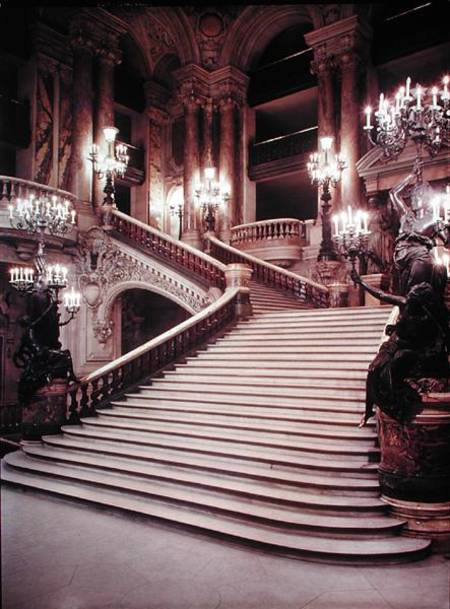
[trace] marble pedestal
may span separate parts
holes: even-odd
[[[59,433],[61,426],[67,422],[67,397],[68,381],[64,379],[55,379],[51,384],[40,389],[33,396],[30,402],[23,408],[22,419],[22,434],[23,440],[28,441],[40,440],[42,435]]]
[[[450,544],[450,394],[430,394],[423,397],[423,408],[410,422],[404,423],[395,420],[378,410],[379,432],[381,455],[379,470],[379,479],[383,500],[390,505],[393,514],[407,521],[405,534],[416,536],[424,536],[437,540],[447,548]]]

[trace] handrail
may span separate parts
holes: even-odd
[[[303,224],[305,221],[294,218],[276,218],[270,219],[262,220],[244,224],[236,225],[231,228],[231,232],[238,229],[245,228],[253,226],[266,225],[266,224],[287,222],[298,223]]]
[[[68,404],[71,422],[76,422],[81,417],[95,414],[96,408],[161,370],[168,365],[197,348],[234,320],[236,315],[236,306],[240,287],[227,289],[221,297],[206,308],[183,322],[84,377],[78,386],[68,393]]]
[[[225,277],[226,266],[219,261],[195,248],[172,237],[113,208],[111,219],[111,223],[115,232],[129,240],[135,245],[139,246],[146,252],[160,257],[182,267],[207,281],[209,285],[224,289],[226,284]]]
[[[217,258],[228,264],[237,262],[247,264],[253,269],[253,278],[269,286],[284,290],[290,293],[301,301],[306,303],[310,303],[316,307],[328,307],[329,303],[329,289],[323,285],[258,258],[224,243],[213,236],[207,236],[211,246],[211,254]]]
[[[19,184],[17,185],[27,188],[31,191],[42,191],[54,194],[62,198],[68,199],[74,202],[77,198],[74,194],[64,190],[45,185],[40,183],[11,176],[0,175],[0,200],[6,199],[9,200],[13,197],[17,197],[18,195],[13,188],[13,184]],[[11,185],[8,193],[7,187],[10,182]]]

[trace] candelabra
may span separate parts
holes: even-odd
[[[369,105],[365,110],[366,122],[364,128],[371,143],[382,147],[385,158],[396,158],[403,150],[409,137],[415,142],[419,158],[424,146],[431,155],[435,155],[443,145],[450,146],[450,94],[448,88],[450,78],[446,75],[442,81],[442,88],[435,86],[425,88],[418,84],[413,91],[411,87],[411,78],[407,77],[405,85],[401,87],[395,95],[395,100],[391,101],[380,93],[378,110],[374,113],[376,121],[376,134],[372,135],[374,127],[372,123],[372,109]]]
[[[170,205],[169,209],[171,217],[172,216],[177,216],[178,218],[179,223],[178,234],[178,239],[181,240],[182,234],[182,224],[184,212],[183,211],[183,201],[179,201],[178,203],[171,205]]]
[[[207,167],[204,171],[204,182],[195,186],[195,195],[197,198],[198,206],[202,212],[203,222],[207,232],[215,232],[216,212],[222,205],[226,205],[230,199],[229,193],[223,190],[218,182],[215,181],[216,168],[212,167]]]
[[[356,272],[356,259],[361,261],[371,256],[371,253],[368,246],[368,239],[370,232],[368,229],[368,213],[361,210],[354,212],[349,205],[347,210],[333,216],[334,228],[333,240],[339,253],[350,260],[352,267],[352,274]]]
[[[334,248],[331,233],[330,212],[331,206],[330,202],[331,198],[330,186],[336,187],[346,166],[344,159],[339,154],[333,155],[331,151],[333,137],[320,137],[321,152],[317,152],[310,155],[310,160],[307,165],[307,169],[313,185],[318,186],[322,203],[322,209],[321,213],[322,223],[322,239],[318,256],[318,260],[336,260],[338,256]]]
[[[92,162],[94,171],[99,179],[105,179],[105,186],[103,190],[105,194],[103,205],[111,206],[115,205],[114,197],[115,191],[114,182],[117,176],[123,177],[128,166],[129,158],[126,145],[116,143],[116,137],[119,129],[113,127],[105,127],[103,131],[107,146],[107,155],[101,155],[98,144],[92,144],[88,160]]]

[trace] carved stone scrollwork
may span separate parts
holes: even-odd
[[[178,279],[160,268],[156,268],[125,252],[116,245],[108,234],[98,227],[93,227],[86,233],[80,236],[80,243],[77,263],[80,289],[85,301],[92,312],[94,334],[100,343],[106,342],[112,335],[113,321],[111,320],[112,306],[116,298],[127,286],[155,288],[157,292],[179,303],[183,303],[191,311],[198,312],[209,303],[207,294],[202,295],[190,287],[181,283]]]

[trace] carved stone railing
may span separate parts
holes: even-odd
[[[17,198],[29,198],[31,194],[36,198],[44,196],[54,195],[68,200],[74,204],[76,200],[76,196],[70,192],[48,186],[31,181],[9,176],[0,175],[0,202],[3,209],[5,205],[13,204]]]
[[[250,153],[250,162],[251,166],[267,163],[288,157],[310,153],[317,147],[317,127],[306,129],[253,144]]]
[[[295,262],[301,260],[301,248],[307,244],[307,227],[304,221],[291,218],[281,218],[260,221],[236,226],[231,229],[231,245],[242,251],[250,253],[262,259],[284,267],[288,267]]]
[[[77,387],[68,394],[68,406],[71,422],[78,422],[78,418],[95,414],[95,410],[156,373],[202,346],[237,319],[238,304],[240,304],[241,288],[228,288],[223,295],[212,304],[194,316],[173,328],[122,356],[85,377]]]
[[[213,236],[209,236],[210,251],[211,255],[226,264],[239,263],[246,264],[252,268],[253,272],[253,279],[265,284],[276,289],[284,291],[299,299],[300,302],[308,304],[312,307],[329,307],[329,292],[326,287],[309,279],[296,274],[237,249],[224,243]]]
[[[113,236],[124,239],[133,246],[139,248],[144,252],[155,256],[189,273],[202,280],[208,285],[224,289],[226,284],[225,277],[226,266],[220,262],[187,244],[183,243],[156,229],[114,209],[111,220],[113,231]]]

